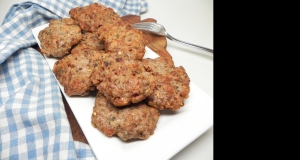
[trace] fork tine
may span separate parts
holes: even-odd
[[[157,24],[153,22],[138,22],[140,23],[136,23],[134,24],[146,25]]]
[[[136,23],[138,24],[133,24],[132,27],[139,30],[151,31],[151,29],[152,29],[154,25],[153,25],[149,23]]]
[[[140,30],[148,31],[152,31],[153,27],[155,27],[156,24],[151,22],[142,22],[140,23],[136,23],[131,26],[134,28]]]
[[[144,27],[141,26],[137,27],[132,27],[139,30],[149,30],[147,31],[151,30],[151,27]]]
[[[155,26],[155,23],[149,22],[143,22],[139,23],[136,23],[132,25],[135,27],[140,27],[147,26],[151,27]]]
[[[143,25],[132,25],[132,27],[137,28],[148,28],[150,29],[154,26]]]

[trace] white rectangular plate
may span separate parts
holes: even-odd
[[[78,122],[84,133],[97,159],[114,160],[126,159],[137,160],[164,160],[169,159],[201,135],[213,125],[213,99],[191,81],[190,88],[189,98],[185,100],[185,105],[180,110],[175,112],[167,110],[160,112],[161,114],[153,135],[152,135],[146,140],[136,140],[125,142],[116,137],[107,137],[91,125],[91,117],[94,104],[95,96],[91,95],[86,97],[70,97],[64,93],[64,89],[58,82],[59,86],[63,93]],[[38,33],[49,24],[46,24],[32,29],[33,34],[39,46]],[[158,56],[148,48],[146,46],[146,53],[144,57],[153,58]],[[56,58],[49,58],[44,56],[50,67],[53,68],[54,64],[57,60]]]

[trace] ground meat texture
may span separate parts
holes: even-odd
[[[139,103],[120,108],[115,107],[110,103],[106,100],[105,96],[98,92],[95,101],[95,105],[93,109],[92,118],[91,116],[92,125],[103,133],[107,136],[112,137],[110,136],[116,135],[124,141],[131,139],[148,139],[150,135],[153,135],[159,118],[160,112],[156,109],[148,106],[143,102]]]
[[[89,48],[101,51],[104,51],[104,46],[103,42],[102,42],[98,39],[98,35],[90,32],[85,32],[83,35],[83,37],[80,43],[81,44],[83,44],[89,47]]]
[[[154,88],[155,84],[155,80],[153,75],[145,70],[143,66],[142,61],[138,60],[131,60],[125,59],[121,56],[112,57],[107,55],[101,55],[96,64],[92,74],[91,79],[96,86],[97,84],[97,89],[104,94],[104,95],[108,100],[111,103],[115,106],[123,106],[127,105],[131,103],[136,103],[141,101],[148,97],[152,92]]]
[[[114,12],[112,8],[107,8],[104,6],[97,3],[92,3],[92,4],[82,7],[77,7],[70,10],[69,13],[70,17],[75,20],[78,25],[85,31],[94,32],[105,23],[113,24],[121,20],[118,15]]]
[[[189,95],[190,89],[189,84],[190,80],[185,70],[182,66],[178,67],[175,67],[169,64],[165,58],[161,57],[154,59],[143,59],[144,66],[147,71],[151,73],[155,76],[156,82],[154,89],[152,93],[146,100],[147,104],[152,107],[162,110],[167,109],[176,110],[180,109],[180,107],[184,106],[184,99],[188,98],[188,93]]]
[[[96,58],[102,54],[101,52],[94,50],[90,49],[88,46],[81,44],[73,48],[70,54],[59,60],[54,64],[53,72],[55,75],[57,79],[64,88],[65,93],[70,96],[77,95],[83,96],[87,95],[91,91],[95,89],[95,87],[91,81],[90,78],[94,65],[94,62]]]
[[[82,38],[81,29],[79,26],[77,26],[73,20],[69,18],[64,18],[62,19],[54,20],[50,20],[49,26],[39,32],[38,39],[40,40],[41,44],[41,52],[45,55],[47,56],[60,57],[67,55],[72,47],[80,42]]]
[[[121,21],[120,21],[116,24],[106,24],[99,28],[98,30],[99,40],[103,42],[105,47],[105,51],[108,52],[113,53],[122,54],[128,58],[129,59],[137,59],[141,60],[143,57],[145,53],[145,47],[146,43],[143,37],[143,36],[142,32],[136,29],[132,28],[132,27],[129,23]]]

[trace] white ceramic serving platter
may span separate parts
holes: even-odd
[[[84,133],[97,159],[110,160],[130,159],[131,160],[164,160],[169,159],[201,135],[213,125],[213,99],[191,81],[190,88],[189,98],[185,100],[185,106],[176,112],[167,110],[160,112],[161,114],[153,135],[152,135],[146,140],[134,140],[126,142],[123,141],[117,137],[107,137],[91,125],[91,117],[95,99],[95,95],[91,95],[84,97],[70,97],[63,92],[64,90],[58,81],[59,86],[63,93],[78,122]],[[46,24],[32,29],[33,34],[39,45],[41,45],[37,37],[40,30],[44,29],[49,24]],[[57,59],[44,56],[50,67],[52,69]],[[148,48],[146,46],[146,52],[145,57],[154,58],[158,56]]]

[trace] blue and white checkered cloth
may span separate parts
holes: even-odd
[[[8,12],[0,28],[0,159],[96,159],[89,145],[79,142],[74,141],[62,100],[62,96],[56,80],[51,70],[43,56],[39,52],[31,47],[37,44],[32,34],[31,29],[44,24],[49,23],[50,19],[57,19],[63,17],[69,17],[69,10],[75,7],[88,5],[96,1],[88,0],[80,0],[76,1],[60,0],[51,1],[43,0],[36,0],[13,5]],[[121,16],[130,14],[135,15],[139,15],[147,10],[147,2],[144,0],[100,0],[96,2],[112,8]]]

